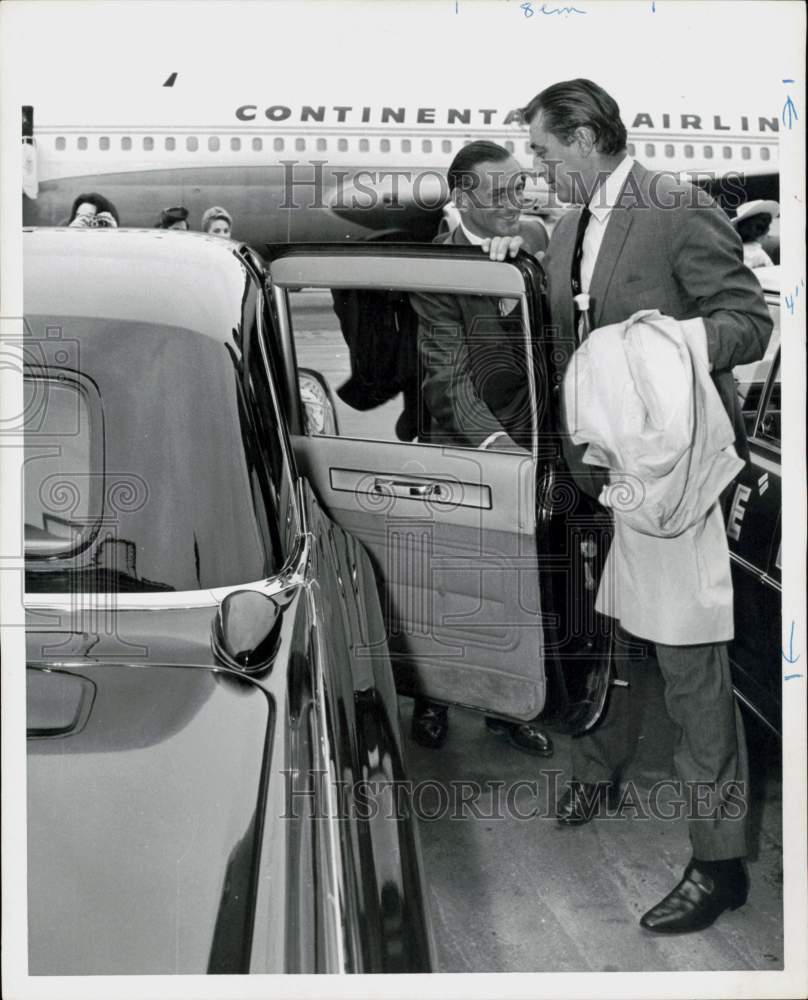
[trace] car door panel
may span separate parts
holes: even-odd
[[[371,555],[380,584],[390,647],[400,691],[526,719],[535,717],[544,706],[543,633],[535,545],[535,465],[528,454],[483,452],[428,445],[360,441],[353,439],[293,436],[292,441],[298,466],[335,522],[359,538]],[[437,484],[448,493],[445,500],[427,492],[408,493]]]

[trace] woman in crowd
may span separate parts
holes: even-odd
[[[224,208],[217,206],[213,206],[206,211],[202,217],[202,228],[203,232],[225,238],[230,238],[232,226],[232,219],[230,215]]]
[[[182,230],[184,231],[189,229],[188,220],[188,210],[182,206],[177,206],[163,210],[155,228],[162,229]]]
[[[67,225],[76,228],[117,228],[119,224],[119,218],[117,210],[113,204],[102,195],[95,192],[79,194],[73,203]]]

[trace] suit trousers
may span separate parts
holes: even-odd
[[[749,777],[746,744],[742,719],[732,691],[727,645],[722,643],[687,646],[670,646],[656,643],[656,657],[664,683],[665,708],[676,728],[674,763],[679,783],[679,800],[687,817],[694,857],[705,861],[743,857],[747,852],[748,789]],[[613,687],[605,716],[598,727],[572,741],[573,776],[580,782],[620,781],[621,772],[636,750],[639,711],[631,687]],[[618,675],[624,671],[616,660]]]

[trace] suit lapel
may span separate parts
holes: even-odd
[[[611,211],[598,255],[596,260],[589,291],[593,307],[592,323],[593,328],[598,325],[603,303],[616,265],[632,223],[632,213],[630,207],[616,206]]]

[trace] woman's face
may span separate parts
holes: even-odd
[[[219,236],[225,238],[229,238],[231,233],[231,228],[229,223],[224,219],[215,219],[210,223],[207,231],[211,235]]]
[[[188,230],[188,224],[186,220],[178,220],[171,225],[168,229],[186,231]]]

